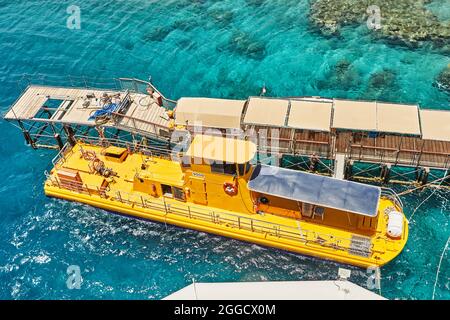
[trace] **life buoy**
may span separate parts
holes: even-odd
[[[232,196],[236,195],[238,190],[237,189],[237,185],[234,184],[229,182],[225,182],[223,185],[224,192],[229,195]]]

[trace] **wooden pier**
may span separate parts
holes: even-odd
[[[353,165],[359,162],[373,164],[372,176],[376,182],[387,183],[396,180],[392,176],[396,167],[412,168],[416,174],[414,183],[425,184],[430,177],[429,170],[440,170],[447,174],[450,170],[450,111],[425,109],[415,105],[397,104],[372,101],[357,101],[316,97],[301,97],[279,98],[251,97],[246,100],[212,99],[208,98],[181,98],[176,102],[166,98],[149,82],[133,79],[119,79],[129,84],[116,89],[58,87],[41,85],[30,85],[4,115],[4,119],[18,125],[24,134],[26,141],[34,148],[45,147],[62,148],[66,141],[72,142],[75,136],[103,136],[106,128],[116,132],[115,138],[120,137],[119,131],[132,135],[133,140],[152,138],[163,143],[170,150],[170,134],[175,131],[194,134],[212,130],[218,134],[230,134],[246,139],[252,139],[258,144],[259,152],[280,156],[303,157],[308,162],[307,169],[315,171],[318,163],[330,162],[328,174],[341,178],[358,179],[358,173],[353,172]],[[116,102],[119,107],[105,118],[90,118],[95,112],[106,107],[102,99],[106,96]],[[175,109],[174,120],[168,111]]]
[[[61,143],[77,133],[84,132],[88,134],[93,129],[101,135],[105,128],[111,128],[139,135],[160,139],[167,140],[170,135],[169,125],[170,121],[163,99],[165,99],[160,93],[151,87],[149,91],[144,93],[127,90],[113,90],[89,88],[71,88],[40,85],[29,85],[19,98],[4,115],[4,119],[11,122],[17,123],[22,130],[27,141],[34,148],[44,147],[48,148],[61,147]],[[104,108],[105,104],[103,100],[105,96],[118,105],[117,110],[111,113],[108,117],[100,119],[91,118],[95,112]]]

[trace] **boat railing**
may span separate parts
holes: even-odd
[[[381,196],[385,197],[393,201],[394,201],[395,204],[403,210],[403,203],[399,196],[398,195],[393,189],[385,187],[382,187],[381,190]]]
[[[127,89],[133,92],[140,93],[148,94],[147,90],[149,87],[155,92],[161,96],[164,108],[171,109],[175,109],[177,101],[166,98],[150,81],[133,78],[118,78],[119,83],[122,89]]]
[[[54,158],[53,157],[52,162],[53,166],[56,166],[57,164],[61,164],[65,162],[67,157],[73,153],[73,150],[69,142],[67,142]]]
[[[151,82],[135,78],[115,78],[93,77],[70,75],[52,75],[36,73],[37,74],[23,74],[17,82],[19,87],[23,90],[31,85],[56,86],[65,86],[77,88],[94,89],[102,90],[107,89],[121,91],[128,89],[130,92],[148,94],[147,88],[149,87],[161,96],[164,107],[168,109],[174,109],[177,101],[166,98]]]
[[[23,74],[17,82],[19,87],[23,89],[31,85],[54,86],[64,86],[77,88],[94,89],[100,89],[121,90],[122,88],[121,84],[119,79],[109,78],[96,77],[92,77],[72,75],[54,75],[42,74],[36,73],[38,74]]]
[[[136,141],[132,142],[119,139],[109,138],[104,138],[89,136],[84,136],[74,135],[77,142],[89,145],[99,146],[105,148],[109,146],[115,146],[125,148],[133,153],[141,153],[148,156],[156,156],[168,159],[175,159],[176,155],[172,151],[168,149],[167,145],[162,145],[160,146],[143,144],[142,142]]]
[[[90,196],[97,196],[115,201],[135,207],[140,207],[146,209],[153,209],[162,213],[162,217],[166,218],[169,214],[191,219],[213,223],[224,226],[261,234],[265,237],[269,236],[291,241],[301,242],[312,248],[319,249],[324,247],[342,251],[350,252],[362,256],[370,256],[372,253],[373,243],[368,247],[364,249],[359,249],[352,246],[354,239],[339,237],[329,234],[305,229],[300,226],[296,227],[265,221],[255,218],[242,216],[228,212],[219,211],[208,208],[203,209],[198,207],[193,207],[184,202],[174,203],[175,199],[163,197],[162,200],[153,198],[140,194],[129,193],[109,187],[94,186],[67,180],[48,174],[46,183],[52,186]]]

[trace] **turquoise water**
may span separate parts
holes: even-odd
[[[121,76],[147,78],[150,74],[154,82],[167,97],[200,96],[243,98],[258,94],[263,83],[273,96],[312,95],[351,98],[373,98],[401,102],[417,102],[426,107],[449,109],[449,95],[433,87],[434,78],[450,61],[450,57],[426,48],[412,50],[375,40],[364,26],[347,27],[339,38],[324,38],[308,23],[308,0],[178,0],[162,1],[126,0],[110,2],[87,0],[81,2],[81,30],[66,29],[66,9],[73,1],[34,1],[0,0],[0,106],[2,113],[20,94],[19,83],[23,74],[39,75],[66,84],[67,75],[109,78]],[[43,194],[43,171],[48,170],[54,153],[47,151],[33,151],[25,146],[20,131],[1,120],[0,125],[1,198],[0,204],[0,299],[161,298],[193,281],[286,280],[320,280],[336,278],[339,264],[168,226],[128,219],[82,205],[46,198]],[[431,299],[439,259],[450,233],[449,218],[450,206],[448,193],[427,191],[404,197],[408,217],[427,198],[426,202],[416,210],[410,225],[410,239],[403,253],[382,270],[381,292],[388,298],[415,299]],[[450,265],[448,251],[441,266],[435,298],[450,299]],[[68,265],[79,265],[84,279],[80,290],[69,290],[66,285]],[[350,267],[354,282],[366,287],[367,275],[365,270]],[[335,64],[344,58],[352,64],[345,72],[336,72]],[[448,2],[440,1],[448,11]],[[373,75],[383,70],[381,77]]]

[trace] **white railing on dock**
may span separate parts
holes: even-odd
[[[23,90],[32,85],[54,86],[61,87],[66,86],[76,88],[107,90],[105,89],[121,91],[128,89],[130,92],[148,94],[146,90],[149,86],[155,92],[162,96],[163,106],[168,109],[173,109],[176,105],[176,101],[167,98],[149,81],[133,78],[110,78],[92,77],[68,75],[61,76],[38,74],[24,74],[17,82],[19,87]]]

